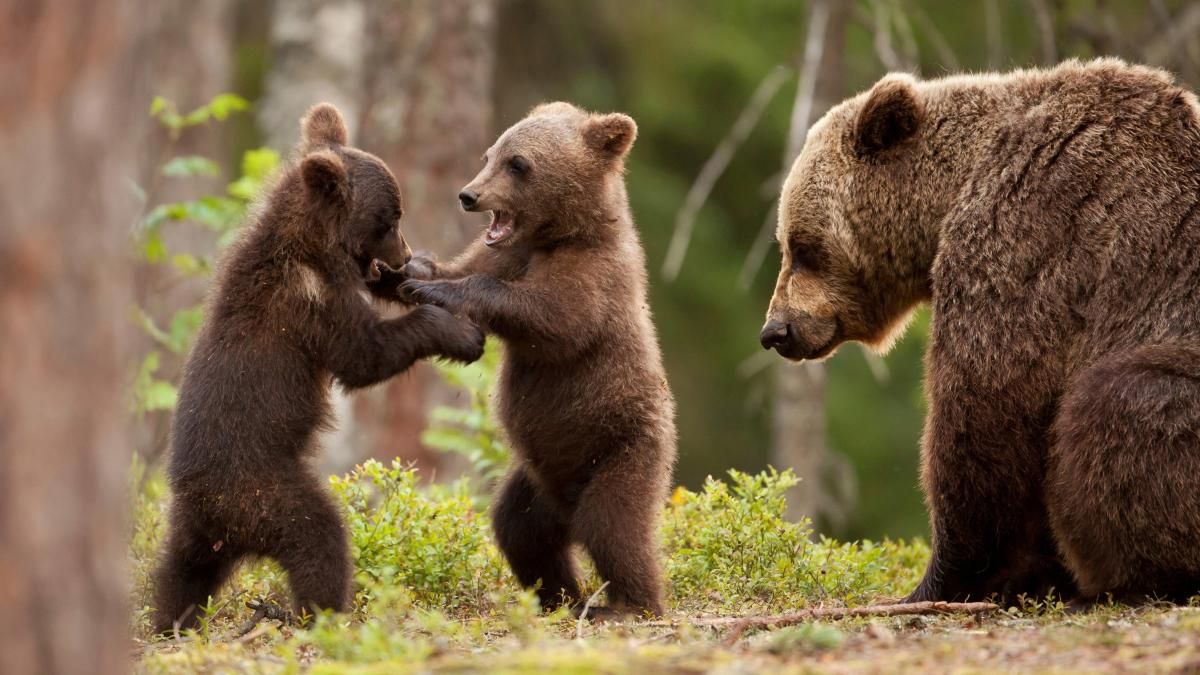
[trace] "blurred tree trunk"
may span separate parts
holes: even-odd
[[[149,33],[140,3],[120,0],[30,0],[0,6],[0,244],[0,488],[0,673],[121,673],[129,668],[125,509],[130,448],[125,386],[131,333],[127,313],[132,299],[128,233],[138,208],[131,186],[142,149],[135,141],[147,126],[148,92],[141,86]]]
[[[196,108],[229,88],[231,74],[233,9],[231,0],[159,0],[143,7],[138,20],[154,35],[138,68],[142,69],[142,82],[154,89],[147,94],[164,96],[184,111]],[[215,124],[194,128],[168,148],[167,135],[159,125],[146,125],[144,136],[129,143],[142,148],[145,156],[161,160],[146,165],[144,175],[136,177],[152,203],[163,203],[190,198],[198,189],[210,194],[223,192],[224,181],[215,177],[195,177],[186,181],[166,180],[158,174],[159,164],[168,159],[166,151],[175,156],[202,154],[228,165],[227,127]],[[134,287],[137,304],[155,315],[166,315],[171,309],[198,302],[208,284],[199,278],[176,281],[172,269],[138,262],[134,267]],[[149,413],[147,423],[135,426],[134,447],[149,461],[165,451],[170,424],[169,412]],[[185,250],[208,255],[213,252],[214,238],[201,228],[170,228],[164,233],[170,250]],[[168,365],[159,375],[170,378],[176,376],[181,363]],[[147,335],[139,334],[140,347],[149,349],[154,342]],[[149,97],[136,104],[148,108]]]
[[[367,22],[367,0],[277,0],[273,6],[269,36],[269,62],[264,95],[259,106],[259,124],[264,133],[267,145],[287,155],[299,139],[301,118],[308,108],[318,102],[329,101],[338,107],[349,126],[351,143],[358,143],[357,124],[363,100],[363,71]],[[334,403],[338,424],[323,440],[324,452],[319,460],[322,471],[330,473],[341,472],[361,458],[354,444],[349,442],[350,397],[336,391]]]
[[[461,213],[455,196],[480,168],[479,158],[491,142],[492,106],[496,11],[493,0],[370,0],[365,96],[361,116],[361,145],[380,156],[395,171],[406,204],[402,228],[413,249],[431,250],[443,259],[457,254],[482,227],[480,215]],[[431,406],[460,396],[446,387],[429,364],[420,363],[408,373],[354,399],[353,446],[376,458],[402,457],[432,468],[445,463],[422,446],[419,440]]]
[[[791,517],[807,516],[816,521],[825,517],[832,506],[825,497],[823,476],[828,465],[824,400],[825,382],[824,365],[817,363],[793,364],[781,361],[775,368],[772,425],[773,442],[771,456],[772,464],[778,468],[792,468],[803,481],[788,493],[788,510]],[[788,171],[801,150],[808,128],[826,111],[844,97],[845,64],[844,57],[846,28],[852,7],[850,0],[813,0],[809,6],[805,47],[784,160],[784,172]]]
[[[298,142],[300,118],[311,105],[323,101],[331,102],[339,108],[350,127],[352,144],[357,140],[355,124],[361,109],[365,34],[367,22],[367,0],[277,0],[274,4],[270,33],[270,63],[265,92],[259,111],[260,126],[264,130],[268,145],[285,153]]]
[[[457,209],[456,193],[474,174],[491,132],[495,10],[493,0],[301,0],[276,3],[271,32],[272,63],[259,120],[274,148],[288,149],[296,142],[299,116],[312,104],[326,99],[338,106],[350,127],[352,142],[380,156],[398,177],[406,207],[402,229],[414,248],[431,250],[444,258],[459,252],[479,227]],[[430,454],[419,442],[430,405],[453,397],[427,363],[383,386],[338,401],[339,430],[326,440],[325,470],[341,471],[366,457],[386,458],[399,457],[436,468],[441,458]]]

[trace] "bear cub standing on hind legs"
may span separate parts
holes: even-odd
[[[156,633],[194,625],[198,608],[217,590],[243,556],[257,555],[275,558],[287,573],[297,611],[350,609],[351,566],[347,538],[336,506],[305,461],[316,449],[316,432],[332,418],[327,395],[332,379],[349,389],[371,386],[407,369],[415,360],[437,355],[468,363],[482,355],[483,334],[477,327],[435,306],[422,306],[402,317],[384,321],[361,293],[384,271],[403,266],[411,255],[398,228],[402,210],[398,185],[387,167],[375,156],[347,146],[347,131],[336,108],[323,103],[311,109],[303,122],[302,158],[273,191],[262,213],[226,256],[207,309],[206,321],[187,363],[174,422],[168,474],[173,494],[167,538],[155,579]]]
[[[564,102],[542,105],[502,135],[484,156],[485,168],[458,196],[467,211],[492,211],[492,220],[484,235],[454,262],[442,266],[418,255],[409,266],[401,294],[466,316],[502,338],[506,347],[499,382],[497,410],[517,456],[495,503],[494,524],[498,544],[523,586],[536,586],[543,609],[582,601],[571,545],[582,543],[608,587],[609,607],[589,613],[600,618],[629,611],[662,614],[664,606],[656,524],[668,491],[675,458],[674,408],[647,302],[644,254],[629,210],[623,176],[624,161],[637,133],[634,121],[624,114],[592,115]]]

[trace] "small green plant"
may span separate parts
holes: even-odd
[[[756,641],[760,648],[772,654],[805,654],[833,649],[840,645],[845,639],[845,634],[833,626],[817,622],[812,622],[784,628],[765,634]]]
[[[368,589],[381,582],[403,586],[411,595],[413,605],[451,612],[488,606],[488,594],[505,587],[509,577],[507,566],[490,540],[490,527],[486,516],[476,511],[466,484],[420,486],[415,470],[395,462],[389,467],[370,459],[345,477],[331,477],[333,492],[343,501],[359,583]]]
[[[156,96],[149,113],[167,129],[166,158],[141,195],[147,208],[134,230],[133,239],[139,258],[150,266],[170,268],[176,281],[209,276],[213,265],[209,257],[198,252],[169,250],[165,233],[168,227],[177,225],[204,228],[215,236],[214,248],[218,253],[232,241],[247,214],[249,206],[268,182],[279,162],[278,153],[266,148],[248,150],[242,157],[240,175],[226,185],[224,194],[203,195],[191,200],[155,204],[164,180],[220,176],[220,166],[209,158],[193,155],[169,157],[178,142],[189,129],[227,119],[229,115],[247,109],[249,104],[234,94],[220,94],[206,104],[187,113],[180,113],[171,101]],[[203,305],[195,304],[174,311],[167,317],[156,317],[142,305],[133,309],[134,320],[157,344],[140,362],[133,381],[131,408],[140,416],[149,412],[174,409],[177,398],[177,384],[159,375],[167,358],[181,360],[203,321]]]
[[[434,362],[441,376],[447,383],[463,392],[467,398],[465,407],[439,405],[431,411],[429,426],[421,436],[424,444],[441,452],[461,455],[467,459],[478,480],[479,492],[483,495],[491,494],[490,488],[504,472],[509,463],[510,451],[490,410],[490,405],[500,354],[500,347],[496,340],[489,340],[482,358],[471,364],[465,365],[438,361]]]
[[[809,521],[792,522],[786,518],[786,491],[799,480],[789,471],[768,470],[755,476],[732,470],[729,483],[709,477],[700,493],[677,488],[665,515],[663,533],[667,558],[666,566],[678,607],[685,611],[747,612],[752,610],[773,611],[799,608],[818,601],[860,605],[882,596],[898,594],[912,580],[927,554],[924,546],[890,542],[840,543],[824,538],[814,543]]]

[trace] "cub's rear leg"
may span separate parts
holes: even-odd
[[[347,535],[339,513],[327,491],[322,488],[317,479],[305,471],[280,485],[274,496],[275,503],[268,506],[260,537],[264,544],[262,554],[277,560],[287,574],[297,616],[328,609],[338,612],[350,611],[352,568]]]
[[[181,630],[196,627],[201,607],[207,603],[229,576],[240,556],[229,547],[194,532],[187,517],[179,517],[178,513],[172,518],[166,545],[155,573],[155,613],[152,627],[156,634],[170,633],[177,624]],[[172,508],[178,512],[186,510],[181,504]]]
[[[540,493],[519,462],[511,470],[499,492],[499,496],[493,510],[493,525],[498,547],[504,554],[519,582],[526,588],[537,586],[537,594],[543,610],[552,610],[563,604],[574,604],[580,601],[581,595],[576,567],[571,554],[568,526],[557,509]]]
[[[666,494],[666,487],[658,484],[662,472],[625,465],[621,458],[614,457],[612,464],[598,471],[581,495],[571,523],[573,538],[583,544],[592,559],[601,578],[607,582],[608,609],[615,613],[628,612],[661,616],[665,611],[658,536],[658,519]]]
[[[1105,357],[1080,374],[1065,393],[1055,425],[1047,485],[1048,509],[1055,537],[1084,597],[1109,595],[1130,600],[1160,597],[1180,599],[1200,591],[1200,350],[1189,346],[1157,345]]]

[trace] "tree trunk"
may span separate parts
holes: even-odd
[[[286,154],[299,140],[299,122],[305,111],[315,103],[327,101],[337,106],[350,126],[351,142],[356,142],[355,123],[361,110],[364,54],[364,36],[367,24],[367,8],[364,0],[277,0],[274,4],[270,35],[270,64],[265,94],[260,106],[259,120],[269,146]]]
[[[772,425],[773,439],[772,464],[779,468],[792,468],[803,481],[788,493],[788,510],[791,517],[807,516],[818,522],[827,506],[822,485],[828,456],[825,440],[824,365],[809,362],[799,366],[781,361],[775,368]],[[788,171],[802,147],[808,128],[827,110],[843,97],[845,34],[851,7],[849,0],[814,0],[810,4],[805,48],[784,160],[784,172]]]
[[[429,250],[443,258],[457,254],[482,227],[479,214],[464,214],[457,206],[456,193],[478,172],[479,158],[492,140],[492,83],[496,13],[492,0],[371,0],[365,96],[361,119],[361,144],[384,159],[396,174],[406,204],[402,229],[413,248]],[[383,458],[399,456],[435,468],[445,463],[422,446],[419,440],[431,405],[451,401],[458,394],[447,389],[430,365],[421,362],[407,374],[354,399],[353,445],[371,456]]]
[[[381,157],[397,175],[406,207],[401,229],[414,248],[431,250],[446,258],[462,249],[477,226],[458,211],[454,195],[474,174],[478,158],[490,140],[494,7],[492,0],[304,0],[277,3],[272,28],[272,65],[260,119],[273,147],[287,149],[295,143],[300,115],[312,104],[325,99],[337,105],[350,126],[352,142]],[[399,457],[436,468],[440,461],[419,443],[431,404],[452,397],[428,364],[419,364],[407,374],[373,390],[337,399],[339,429],[327,438],[323,469],[340,472],[366,457],[386,458]]]
[[[268,145],[286,155],[299,141],[301,116],[314,104],[327,100],[339,108],[349,127],[351,143],[357,144],[357,130],[363,96],[363,69],[368,16],[366,0],[277,0],[273,5],[269,41],[270,64],[263,98],[260,102],[258,120]],[[350,440],[349,417],[350,397],[335,390],[333,404],[338,424],[322,438],[323,452],[319,459],[320,469],[327,473],[343,472],[362,457]]]
[[[124,511],[127,501],[126,477],[130,454],[126,392],[131,268],[128,233],[138,208],[128,181],[138,176],[139,133],[146,128],[149,96],[140,76],[149,32],[139,3],[117,0],[55,0],[6,4],[0,10],[0,140],[0,384],[0,626],[0,673],[117,673],[127,671],[129,649]]]

